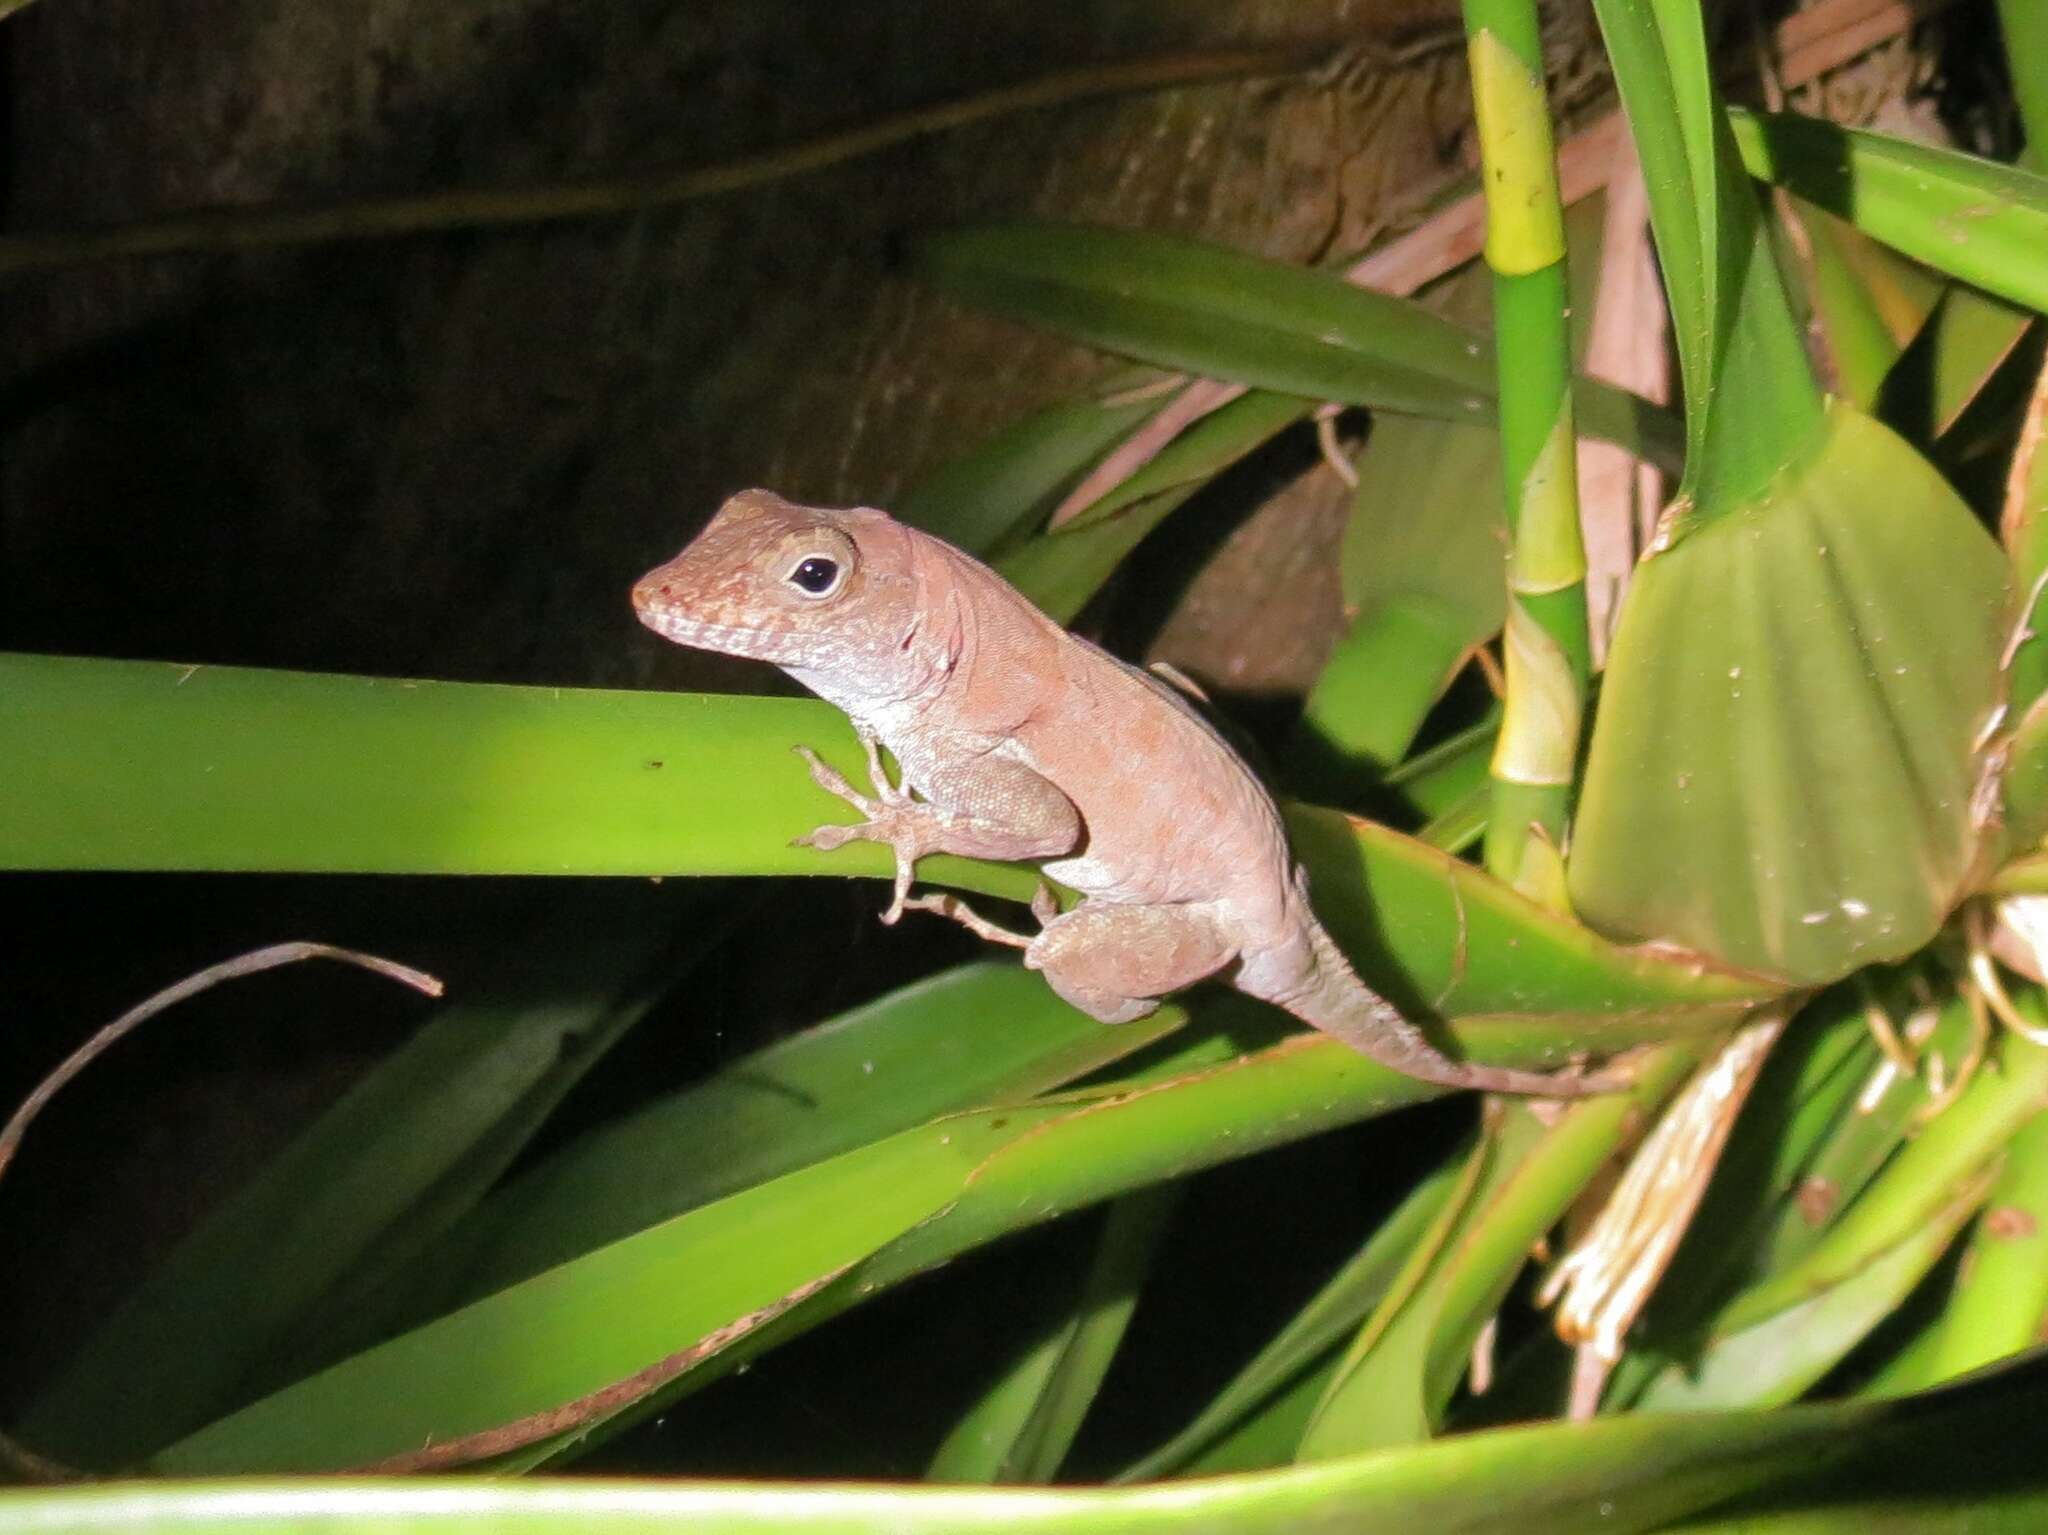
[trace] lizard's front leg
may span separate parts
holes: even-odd
[[[797,747],[819,786],[849,802],[867,818],[860,825],[822,825],[796,842],[829,852],[853,840],[871,840],[891,846],[896,862],[892,901],[881,920],[893,924],[906,908],[917,858],[936,851],[1000,861],[1052,858],[1073,851],[1082,837],[1080,818],[1072,803],[1046,779],[1019,763],[990,755],[955,754],[956,763],[924,784],[925,798],[919,799],[888,778],[875,736],[860,730],[874,795],[863,794],[807,747]],[[1000,933],[962,907],[956,910],[931,906],[990,938]],[[1007,933],[996,941],[1024,942]]]
[[[872,840],[890,846],[896,859],[893,900],[881,920],[892,925],[902,914],[917,859],[933,849],[929,817],[918,813],[925,808],[890,779],[881,761],[876,738],[864,731],[858,733],[866,758],[874,798],[862,793],[806,745],[793,748],[808,766],[812,778],[821,788],[847,801],[867,818],[854,826],[826,823],[795,839],[792,845],[811,846],[828,853],[854,840]]]

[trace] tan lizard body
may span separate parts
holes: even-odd
[[[1613,1088],[1615,1082],[1463,1064],[1449,1059],[1359,979],[1313,913],[1273,800],[1242,760],[1190,706],[1158,681],[1061,629],[982,563],[875,510],[817,510],[753,490],[732,498],[688,549],[638,582],[632,600],[643,623],[677,643],[772,662],[848,714],[867,751],[874,794],[862,794],[804,748],[815,779],[868,817],[860,826],[821,826],[804,841],[828,850],[858,837],[891,845],[898,864],[888,923],[909,907],[947,914],[988,939],[1017,946],[1063,998],[1105,1023],[1142,1018],[1165,995],[1214,975],[1417,1079],[1458,1087],[1567,1096]],[[1046,873],[1088,898],[1062,915],[1045,892],[1033,908],[1043,926],[1030,938],[995,927],[948,894],[909,898],[914,861],[929,852],[1042,863]],[[875,748],[879,741],[897,758],[904,782],[891,786]]]

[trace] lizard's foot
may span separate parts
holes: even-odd
[[[903,903],[904,909],[928,911],[951,919],[985,940],[1020,949],[1027,949],[1033,939],[1002,927],[981,916],[958,897],[949,893],[933,893],[909,899]]]
[[[800,745],[793,748],[806,762],[814,782],[827,791],[845,800],[867,818],[863,823],[853,825],[825,824],[794,840],[793,844],[830,852],[858,839],[888,844],[894,854],[896,863],[891,903],[880,918],[885,925],[894,925],[904,912],[917,858],[927,851],[923,808],[904,791],[890,782],[882,766],[874,739],[862,735],[876,797],[864,794],[808,747]]]

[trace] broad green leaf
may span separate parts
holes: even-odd
[[[2039,1512],[2037,1445],[2013,1426],[2038,1420],[2048,1401],[2039,1359],[1938,1392],[1894,1402],[1846,1402],[1762,1412],[1650,1416],[1506,1429],[1304,1467],[1148,1487],[1044,1490],[760,1482],[451,1479],[118,1483],[17,1493],[0,1502],[0,1534],[75,1535],[154,1528],[209,1535],[258,1529],[308,1533],[373,1521],[377,1530],[435,1535],[500,1535],[568,1531],[631,1535],[684,1528],[713,1535],[970,1535],[1032,1527],[1095,1535],[1163,1535],[1198,1528],[1248,1535],[1329,1535],[1360,1529],[1427,1529],[1435,1535],[1479,1535],[1509,1527],[1524,1535],[1640,1535],[1744,1497],[1751,1530],[1814,1532],[1798,1518],[1839,1505],[1858,1510],[1873,1496],[1929,1515],[1916,1532],[2034,1529],[2003,1515]],[[1998,1523],[1979,1518],[1987,1501]]]
[[[1945,483],[1896,436],[1839,402],[1817,451],[1779,477],[1766,497],[1725,514],[1639,567],[1622,613],[1589,757],[1569,875],[1573,906],[1589,924],[1616,937],[1673,941],[1736,965],[1802,982],[1826,981],[1868,962],[1904,956],[1926,943],[1957,899],[1977,843],[1970,808],[1978,772],[1972,744],[1993,709],[2008,587],[2000,553]]]
[[[422,1318],[454,1301],[472,1299],[710,1202],[946,1113],[1031,1098],[1132,1053],[1178,1028],[1186,1015],[1172,1005],[1135,1024],[1109,1029],[1062,1003],[1037,976],[1012,963],[980,962],[941,972],[733,1062],[708,1079],[578,1139],[495,1193],[435,1247],[409,1285],[408,1314]]]
[[[1486,339],[1403,300],[1352,285],[1333,274],[1307,270],[1172,236],[1088,227],[1021,223],[980,227],[937,237],[920,247],[922,275],[957,298],[1132,358],[1293,395],[1473,422],[1492,420],[1492,354]],[[1583,380],[1576,391],[1586,431],[1667,461],[1675,445],[1664,411],[1622,391]]]
[[[1148,394],[1136,399],[1127,394],[1064,401],[1023,419],[918,482],[898,498],[891,510],[902,520],[943,538],[984,558],[1031,529],[1099,456],[1159,409],[1160,398]]]
[[[1387,1291],[1414,1245],[1433,1224],[1459,1180],[1462,1157],[1452,1157],[1424,1177],[1359,1250],[1229,1383],[1179,1433],[1116,1476],[1119,1483],[1149,1480],[1181,1470],[1204,1455],[1245,1422],[1269,1408],[1343,1343]],[[1291,1459],[1296,1439],[1291,1438],[1272,1464]],[[1322,1393],[1320,1387],[1302,1411],[1302,1425]]]
[[[1059,1470],[1117,1352],[1147,1275],[1158,1236],[1179,1201],[1180,1188],[1168,1183],[1111,1203],[1092,1263],[1071,1309],[1014,1360],[993,1387],[960,1419],[937,1452],[926,1474],[929,1480],[998,1483],[1049,1483]]]
[[[1744,162],[1752,175],[1782,186],[1928,266],[2036,311],[2048,309],[2048,275],[2039,253],[2048,247],[2048,176],[1957,152],[1787,113],[1755,113],[1733,108],[1728,115]]]
[[[1702,12],[1697,0],[1596,0],[1595,6],[1646,177],[1653,226],[1670,305],[1687,409],[1686,466],[1676,505],[1684,510],[1672,533],[1736,510],[1806,448],[1820,428],[1821,402],[1756,203],[1716,98]]]
[[[717,929],[712,923],[679,948],[673,930],[688,908],[669,901],[658,911],[638,902],[609,932],[593,938],[588,909],[579,908],[573,923],[526,933],[523,953],[473,981],[457,979],[457,998],[298,1138],[253,1181],[192,1231],[100,1327],[21,1423],[23,1440],[66,1463],[112,1470],[197,1427],[276,1381],[281,1354],[337,1289],[366,1269],[415,1255],[494,1182],[572,1085],[638,1020]]]

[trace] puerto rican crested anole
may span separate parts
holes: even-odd
[[[1445,1057],[1389,1003],[1365,986],[1314,914],[1273,800],[1241,759],[1194,709],[1159,681],[1063,630],[982,563],[874,509],[810,509],[759,489],[734,496],[681,555],[644,576],[632,594],[641,621],[682,645],[769,661],[848,714],[866,751],[873,794],[863,794],[803,746],[814,780],[867,817],[859,826],[823,825],[800,841],[827,851],[859,838],[891,846],[897,866],[887,923],[913,908],[947,915],[986,939],[1016,947],[1062,998],[1108,1024],[1142,1018],[1166,995],[1215,974],[1412,1078],[1454,1087],[1566,1097],[1613,1089],[1619,1081],[1464,1064]],[[1087,899],[1063,914],[1043,886],[1033,908],[1042,930],[1028,938],[988,922],[951,894],[909,895],[916,859],[934,851],[1000,861],[1029,860]],[[890,783],[877,744],[894,754],[903,783]]]

